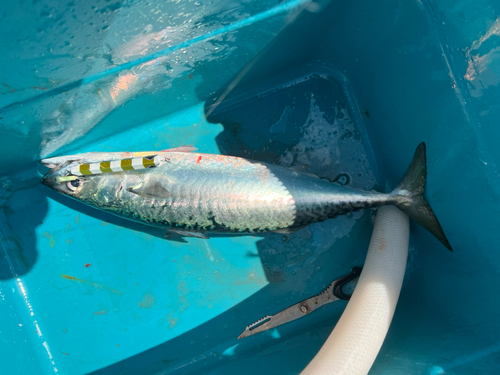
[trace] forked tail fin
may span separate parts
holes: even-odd
[[[391,193],[395,200],[394,204],[402,211],[426,229],[447,247],[451,251],[453,251],[434,213],[429,204],[424,197],[424,191],[426,180],[426,146],[423,142],[417,147],[412,161],[407,171],[399,184]]]

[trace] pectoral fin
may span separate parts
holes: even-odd
[[[128,188],[127,191],[145,198],[160,198],[164,199],[172,196],[170,192],[160,183],[156,181],[148,182],[148,183]]]

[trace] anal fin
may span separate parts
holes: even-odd
[[[283,234],[288,234],[295,233],[295,232],[304,228],[308,226],[307,225],[303,225],[301,226],[278,229],[271,232]]]
[[[199,238],[203,239],[207,239],[210,238],[203,233],[199,232],[195,232],[183,230],[173,229],[169,228],[168,231],[178,234],[182,236]]]

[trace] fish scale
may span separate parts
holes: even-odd
[[[172,158],[172,162],[149,171],[146,183],[161,179],[167,172],[175,183],[163,182],[162,186],[170,193],[171,197],[160,199],[146,198],[138,196],[133,196],[128,205],[116,209],[126,216],[134,216],[144,221],[151,222],[150,218],[154,217],[157,224],[198,230],[212,228],[237,232],[258,231],[281,228],[293,224],[293,209],[287,202],[291,197],[279,180],[271,175],[262,165],[248,162],[244,171],[246,179],[239,177],[242,173],[227,173],[218,180],[210,176],[222,167],[220,162],[206,158],[205,173],[199,173],[200,167],[193,167],[192,158]],[[143,176],[145,172],[131,172]],[[151,201],[152,209],[145,209],[148,205]],[[260,181],[263,174],[266,184]]]

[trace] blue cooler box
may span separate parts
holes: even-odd
[[[6,374],[299,374],[323,345],[347,303],[333,303],[302,319],[241,340],[236,339],[248,324],[322,291],[329,283],[364,262],[373,225],[370,209],[312,225],[293,234],[268,233],[256,236],[214,236],[208,240],[188,237],[164,239],[164,230],[127,221],[91,208],[60,195],[40,184],[41,158],[94,151],[148,151],[193,144],[203,153],[233,155],[286,166],[301,166],[320,177],[361,189],[390,190],[401,179],[419,142],[427,143],[428,179],[426,194],[455,252],[451,253],[419,225],[411,223],[410,254],[402,292],[391,327],[371,374],[497,374],[500,367],[500,171],[500,2],[491,0],[355,1],[200,0],[196,1],[123,0],[3,1],[0,6],[0,361]]]

